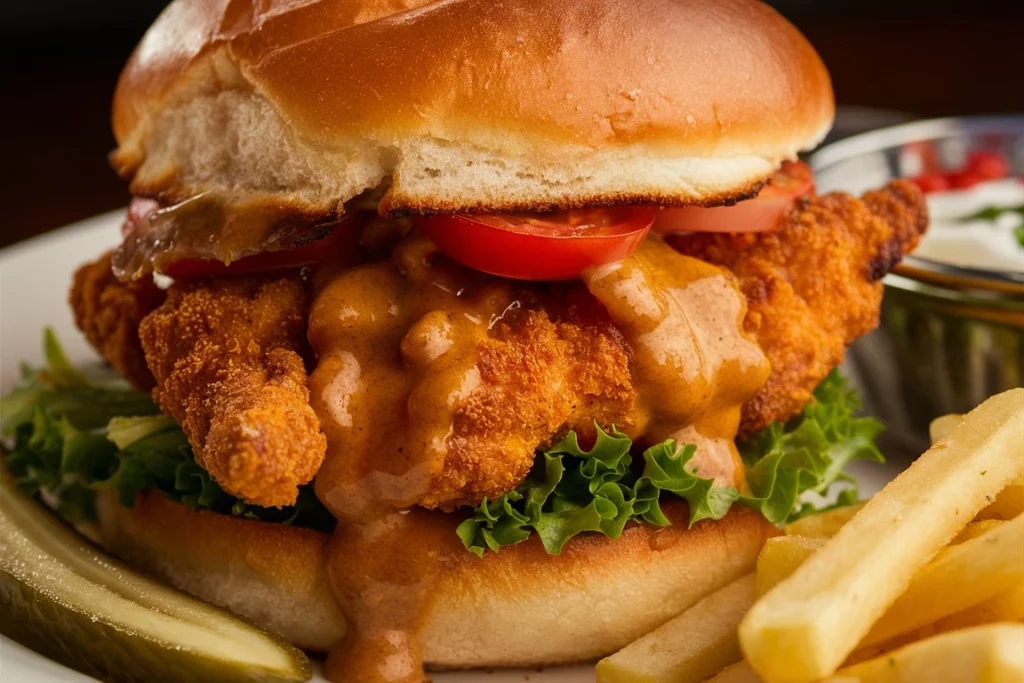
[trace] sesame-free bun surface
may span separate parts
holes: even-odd
[[[713,204],[751,194],[781,161],[818,142],[830,127],[835,109],[827,71],[805,38],[771,8],[754,0],[360,0],[175,0],[149,30],[124,70],[114,99],[113,124],[119,146],[111,158],[135,193],[175,201],[205,192],[241,199],[266,198],[312,212],[336,211],[349,199],[369,189],[389,187],[381,206],[388,211],[535,210],[620,203]]]
[[[609,654],[671,618],[716,589],[752,570],[765,539],[774,529],[753,510],[736,508],[720,521],[705,521],[687,529],[685,504],[665,504],[664,510],[674,524],[664,529],[632,524],[618,540],[592,534],[573,538],[559,556],[548,556],[535,538],[478,560],[474,557],[443,572],[422,633],[425,662],[431,669],[545,665],[589,660]],[[326,651],[346,634],[345,619],[333,599],[327,576],[327,534],[188,509],[156,494],[141,495],[132,510],[120,506],[111,495],[100,500],[100,539],[110,552],[181,589],[233,611],[311,651]]]

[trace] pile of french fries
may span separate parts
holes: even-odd
[[[994,396],[966,416],[949,415],[932,423],[932,448],[867,502],[800,519],[766,542],[754,572],[717,591],[657,630],[597,664],[597,683],[814,683],[1024,683],[1024,388]]]

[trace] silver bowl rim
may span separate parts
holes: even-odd
[[[1024,139],[1024,115],[1002,115],[994,116],[950,117],[910,122],[858,134],[826,145],[809,156],[809,163],[816,171],[861,155],[900,145],[968,134],[1000,133],[1020,135]],[[910,265],[945,276],[952,280],[978,283],[985,280],[1008,285],[1024,285],[1024,274],[1002,269],[986,269],[959,266],[926,258],[909,255],[904,259]]]

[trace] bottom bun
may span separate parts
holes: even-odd
[[[722,520],[701,522],[687,529],[685,503],[662,507],[674,525],[661,529],[643,525],[631,525],[619,540],[588,534],[571,540],[559,556],[547,555],[536,538],[463,564],[442,575],[422,637],[425,664],[432,669],[548,665],[590,660],[609,654],[655,628],[716,589],[752,570],[765,539],[776,532],[756,511],[736,507]],[[133,510],[122,507],[111,497],[100,500],[100,540],[110,552],[179,588],[243,616],[310,651],[327,651],[346,634],[345,619],[332,596],[327,576],[327,533],[192,510],[153,492],[139,497]]]

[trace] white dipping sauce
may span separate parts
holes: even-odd
[[[1014,212],[1003,213],[996,221],[978,220],[963,223],[962,218],[990,207],[1015,207],[1024,204],[1024,183],[1016,177],[1001,180],[983,182],[971,188],[928,194],[927,199],[930,216],[930,228],[913,255],[958,266],[1024,273],[1024,249],[1013,232],[1024,223],[1024,217]]]

